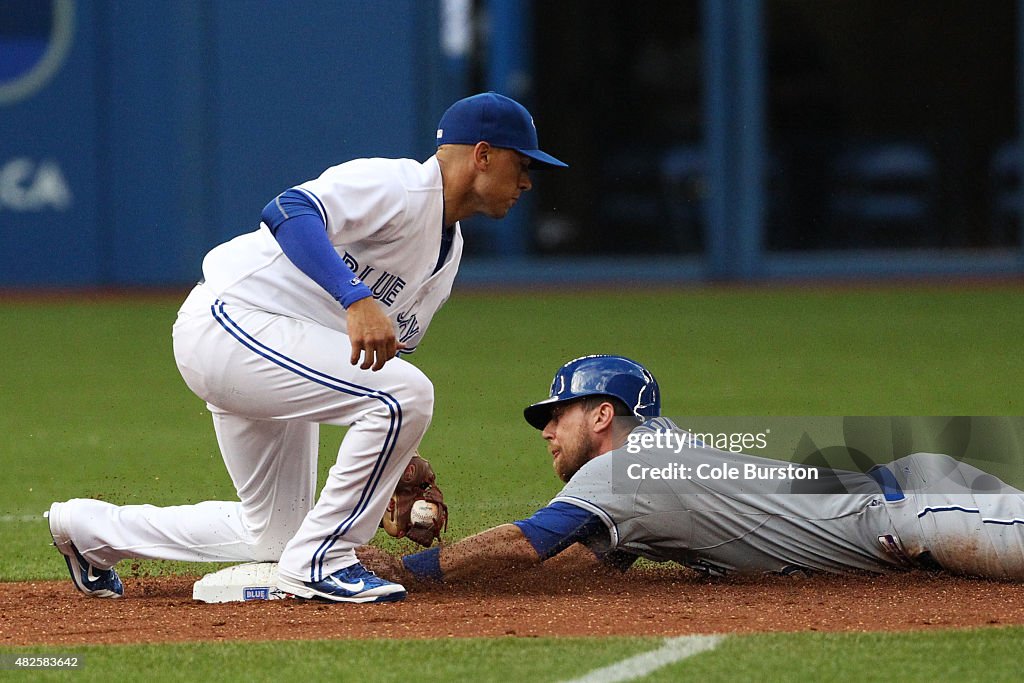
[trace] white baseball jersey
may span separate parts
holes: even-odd
[[[77,499],[66,504],[67,533],[87,560],[103,568],[130,557],[197,561],[279,561],[279,574],[300,582],[316,582],[358,561],[354,549],[372,539],[398,480],[431,422],[434,386],[418,368],[400,358],[391,359],[376,373],[351,364],[345,310],[337,300],[290,261],[265,223],[259,229],[214,248],[203,261],[204,282],[195,287],[180,309],[173,331],[175,360],[186,383],[210,408],[221,454],[238,494],[238,501],[209,501],[183,506],[113,505],[105,501]],[[356,275],[364,281],[396,327],[398,339],[410,350],[420,342],[435,312],[449,296],[461,256],[462,238],[456,223],[447,255],[439,267],[444,209],[441,171],[436,157],[421,163],[410,160],[362,159],[335,166],[297,188],[317,205],[331,244]],[[318,497],[317,492],[318,424],[340,425],[349,427]]]
[[[447,300],[459,266],[463,242],[458,222],[447,261],[433,274],[441,244],[444,205],[440,167],[435,156],[422,163],[406,159],[358,159],[329,168],[317,178],[297,186],[316,202],[331,242],[356,276],[364,282],[396,325],[399,341],[406,345],[408,353],[416,348],[437,309]],[[342,332],[348,331],[343,307],[326,291],[290,262],[266,225],[261,225],[258,230],[235,238],[211,250],[203,261],[205,284],[226,303],[240,303],[269,312],[309,320]]]

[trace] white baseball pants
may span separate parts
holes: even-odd
[[[210,408],[222,457],[238,493],[239,501],[211,501],[163,508],[147,505],[116,506],[100,501],[77,499],[62,506],[61,523],[86,560],[106,568],[127,557],[192,561],[279,561],[279,573],[300,581],[317,581],[357,561],[354,549],[372,538],[399,478],[429,425],[433,404],[433,386],[423,373],[401,358],[391,359],[378,373],[349,364],[351,348],[347,335],[314,323],[220,302],[200,284],[182,305],[173,331],[175,359],[186,383]],[[319,498],[315,498],[318,445],[318,424],[349,425]]]

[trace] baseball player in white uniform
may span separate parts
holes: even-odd
[[[400,476],[432,420],[433,387],[420,370],[397,355],[414,352],[439,307],[448,299],[464,246],[458,220],[479,213],[501,219],[531,185],[529,170],[566,165],[539,149],[532,117],[520,103],[495,93],[484,93],[455,102],[442,117],[437,132],[437,153],[423,163],[405,159],[360,159],[338,165],[274,198],[263,210],[259,228],[212,249],[203,260],[203,279],[183,303],[173,329],[174,355],[186,384],[208,404],[224,461],[238,493],[239,501],[210,501],[181,506],[119,505],[79,498],[50,506],[49,529],[79,591],[97,597],[120,597],[124,591],[113,565],[125,558],[144,558],[195,561],[278,561],[278,588],[297,596],[347,602],[395,601],[406,596],[404,587],[376,576],[361,565],[354,550],[373,536]],[[319,497],[316,492],[319,423],[349,426]]]
[[[402,558],[401,566],[379,552],[367,560],[390,575],[432,579],[480,578],[545,561],[563,552],[574,561],[626,569],[639,557],[676,562],[711,575],[871,572],[882,573],[920,567],[990,578],[1024,580],[1024,493],[978,469],[942,454],[915,453],[864,472],[831,470],[813,475],[795,464],[707,447],[661,415],[658,383],[643,366],[620,356],[587,356],[568,362],[555,376],[548,398],[525,409],[525,417],[546,439],[556,472],[566,485],[550,503],[526,519],[495,527],[448,546],[431,548]]]

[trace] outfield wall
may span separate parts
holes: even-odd
[[[128,0],[56,0],[34,8],[6,3],[1,7],[25,14],[1,16],[0,156],[0,286],[181,283],[198,277],[201,257],[210,246],[257,225],[262,206],[278,192],[339,160],[363,155],[428,156],[432,149],[436,78],[425,36],[437,34],[434,4],[403,0],[366,3],[316,2],[297,12],[293,3],[205,2],[136,2]]]
[[[559,13],[581,10],[569,0],[555,9],[519,0],[384,0],[380,2],[188,0],[37,0],[0,0],[0,288],[181,285],[197,278],[202,256],[211,246],[256,226],[261,207],[280,191],[339,161],[365,155],[427,157],[432,151],[435,120],[451,100],[475,90],[496,89],[525,101],[538,117],[542,143],[573,166],[557,177],[535,176],[537,187],[503,222],[467,220],[467,253],[462,280],[485,284],[889,277],[1020,276],[1024,271],[1024,192],[1019,183],[1024,146],[1010,149],[1002,215],[1012,221],[1001,234],[959,235],[986,227],[954,217],[960,199],[943,192],[944,213],[917,221],[914,249],[901,249],[899,234],[877,229],[871,238],[856,222],[844,243],[826,228],[824,241],[807,251],[777,246],[779,219],[798,244],[805,228],[777,205],[786,183],[771,175],[778,151],[771,104],[780,87],[771,53],[778,41],[780,0],[691,0],[680,4],[693,32],[683,36],[665,13],[671,41],[692,43],[690,70],[671,73],[696,83],[700,94],[687,103],[700,139],[661,141],[654,153],[636,144],[648,115],[675,111],[665,105],[637,106],[628,93],[608,91],[603,78],[624,79],[599,63],[604,53],[622,52],[615,63],[627,63],[649,48],[628,42],[653,30],[635,17],[662,18],[649,5],[626,10],[616,2],[591,4],[594,21],[569,25]],[[1024,0],[1000,0],[977,23],[983,30],[1001,17],[1017,19],[1001,21],[999,48],[973,64],[1017,62],[1016,77],[998,80],[1002,142],[1019,135],[1024,99]],[[973,78],[966,72],[948,80],[948,109],[954,110],[958,89]],[[959,123],[941,134],[971,150],[969,130]],[[892,205],[889,197],[867,197],[864,211]],[[806,159],[798,153],[791,164],[808,176]],[[619,33],[608,37],[598,27],[618,22]],[[968,0],[954,0],[944,11],[967,8]],[[962,36],[949,44],[980,45]],[[884,118],[889,104],[870,108]],[[907,118],[915,102],[901,102]]]

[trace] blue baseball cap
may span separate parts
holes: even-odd
[[[524,417],[529,424],[540,431],[546,428],[556,405],[590,396],[610,396],[621,400],[632,412],[635,417],[641,420],[660,416],[661,405],[659,385],[651,373],[643,365],[626,357],[615,355],[588,355],[569,361],[556,372],[549,391],[549,397],[525,408]]]
[[[536,128],[528,110],[513,99],[494,92],[486,92],[462,99],[454,103],[442,116],[437,129],[437,146],[448,144],[465,144],[474,145],[483,140],[497,147],[512,149],[533,160],[532,168],[568,167],[567,164],[540,150]]]

